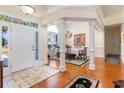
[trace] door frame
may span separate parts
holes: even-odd
[[[31,27],[25,26],[19,24],[14,24],[12,23],[13,26],[16,25],[23,28],[24,29],[27,28],[29,30],[33,31],[33,41],[32,42],[33,43],[33,61],[32,62],[33,62],[31,67],[35,66],[35,30],[32,28]],[[11,72],[19,71],[19,70],[13,69],[13,67],[11,67]],[[13,51],[11,51],[11,55],[13,55],[14,54]],[[12,56],[12,62],[14,60]],[[12,31],[12,26],[11,26],[11,31]],[[27,68],[24,68],[24,69],[27,69]],[[23,69],[20,69],[20,70],[23,70]],[[11,40],[13,42],[12,39]],[[12,64],[12,65],[14,65]],[[13,36],[12,37],[13,37]],[[12,49],[13,50],[13,49]],[[29,68],[30,68],[30,67]]]
[[[118,50],[120,58],[121,58],[121,51],[122,53],[121,49],[122,50],[121,46],[122,48],[121,43],[121,24],[118,24],[114,25],[111,26],[118,26],[120,39],[119,43],[120,41],[118,48]],[[104,29],[104,54],[106,58],[106,31],[108,30]]]

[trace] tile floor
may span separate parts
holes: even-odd
[[[16,72],[11,74],[11,75],[4,77],[4,88],[28,88],[37,83],[55,74],[59,72],[60,71],[54,68],[49,67],[44,65],[45,66],[40,66],[34,67],[27,69]]]

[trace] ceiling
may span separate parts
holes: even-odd
[[[41,17],[46,15],[46,11],[47,9],[45,5],[32,5],[32,8],[33,6],[36,10],[37,11],[33,14],[32,15],[36,17]]]
[[[0,5],[0,12],[11,14],[20,15],[24,14],[23,13],[19,7],[18,5]],[[30,15],[36,17],[41,17],[45,15],[46,13],[46,7],[42,5],[43,6],[39,5],[32,5],[32,8],[33,6],[36,10],[36,12]]]
[[[50,13],[64,6],[62,5],[32,5],[32,8],[33,6],[36,10],[37,11],[33,14],[31,15],[37,17],[41,17],[45,16],[45,15]]]
[[[102,10],[104,17],[114,14],[121,11],[123,7],[122,5],[101,5]]]
[[[60,8],[64,7],[64,5],[32,5],[32,8],[33,6],[36,10],[36,12],[30,16],[39,17],[40,18],[46,15],[47,14],[48,14]],[[120,11],[121,11],[121,10],[123,6],[121,5],[103,5],[101,6],[104,17],[114,14]],[[10,12],[10,13],[13,12],[18,14],[21,15],[22,13],[20,10],[18,5],[2,5],[4,6],[0,5],[0,10],[4,10]],[[71,7],[76,8],[89,8],[90,6],[90,8],[94,6],[87,5],[83,6],[85,5],[78,5],[80,6],[76,5],[71,6],[73,5],[69,6],[65,6],[68,7],[73,8]]]
[[[40,17],[50,13],[60,8],[64,7],[64,5],[36,5],[32,6],[36,9],[36,13],[33,14],[33,16]],[[123,5],[101,5],[102,10],[104,17],[114,14],[121,11],[123,7]],[[76,8],[90,8],[94,6],[86,5],[74,5],[72,6],[71,4],[70,6],[66,6],[66,7],[70,7],[71,9],[71,7]],[[47,12],[44,11],[47,10]]]
[[[74,6],[70,5],[68,6],[62,5],[32,5],[32,8],[33,6],[36,10],[37,11],[33,14],[32,15],[36,17],[40,17],[45,16],[45,15],[53,12],[63,7],[68,7],[73,8],[71,7],[76,8],[89,8],[92,6],[88,5],[72,5]]]

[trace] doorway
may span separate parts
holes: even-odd
[[[56,26],[57,25],[51,25],[49,26],[48,27],[48,58],[51,60],[59,60],[59,55],[57,55],[57,53],[59,50],[59,37],[58,30]]]
[[[37,30],[37,29],[21,25],[17,24],[12,24],[5,22],[1,22],[0,24],[1,44],[2,55],[3,63],[3,75],[6,76],[10,74],[12,73],[10,72],[13,72],[24,69],[29,68],[33,66],[39,62],[39,34]]]
[[[119,24],[115,25],[107,26],[105,28],[105,52],[106,62],[113,63],[111,64],[116,64],[120,63],[121,49],[121,25]]]
[[[18,71],[24,69],[29,68],[33,66],[34,66],[35,56],[35,33],[34,29],[31,28],[26,26],[15,24],[16,25],[12,25],[11,28],[12,31],[11,32],[12,37],[11,44],[12,45],[11,50],[11,58],[12,62],[11,67],[12,65],[11,70],[13,72]]]
[[[48,32],[47,36],[48,35],[47,39],[48,41],[48,45],[47,43],[48,47],[48,64],[51,68],[52,67],[56,69],[59,69],[59,58],[60,60],[59,55],[59,49],[60,51],[59,44],[59,32],[57,27],[56,24],[50,24],[52,25],[48,25],[47,32],[48,30],[47,34]]]

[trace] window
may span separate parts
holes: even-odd
[[[39,47],[39,41],[38,43],[39,39],[37,38],[39,38],[38,34],[39,36],[39,32],[36,31],[35,34],[35,60],[37,61],[39,58],[39,49],[38,45]]]

